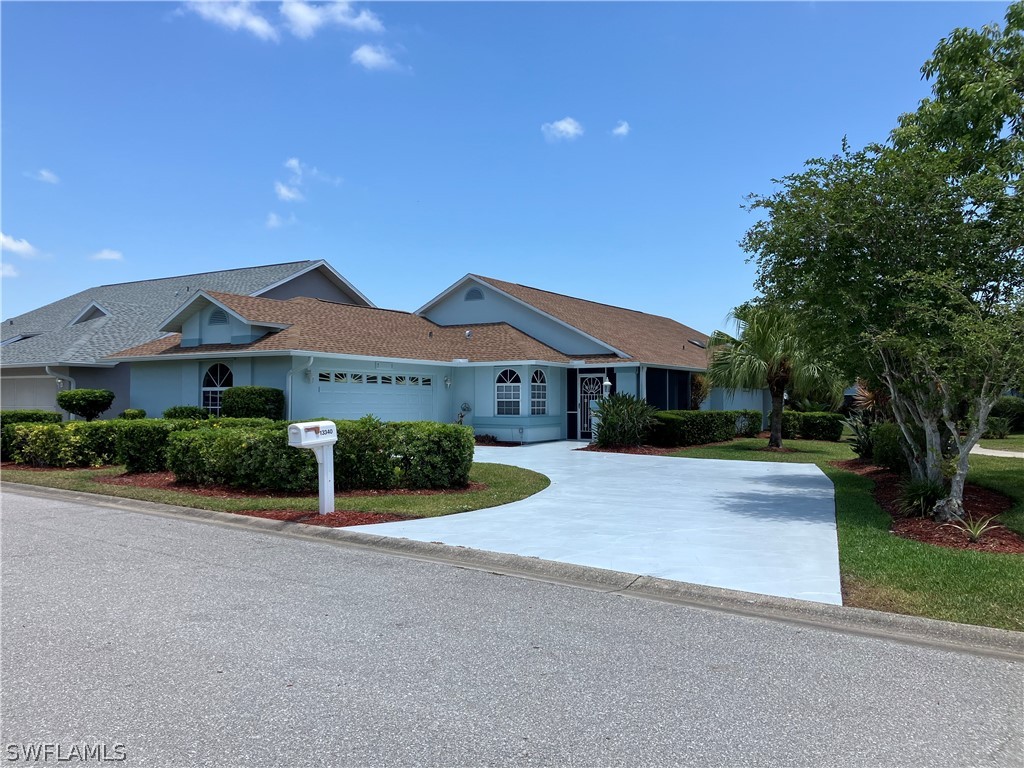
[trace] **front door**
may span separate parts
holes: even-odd
[[[593,401],[601,399],[603,392],[603,375],[581,374],[578,379],[578,385],[579,439],[591,439],[592,435],[591,413],[590,406]]]

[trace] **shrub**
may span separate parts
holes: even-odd
[[[116,397],[111,390],[95,389],[75,389],[58,392],[56,399],[57,404],[64,410],[91,422],[98,416],[109,409]]]
[[[62,415],[58,412],[39,410],[6,410],[0,412],[0,423],[4,424],[27,423],[62,423]]]
[[[993,407],[990,416],[1009,419],[1011,432],[1024,432],[1024,397],[1014,396],[1004,396],[999,399]]]
[[[7,461],[13,459],[14,445],[16,440],[14,426],[23,423],[61,423],[62,417],[60,413],[40,410],[9,410],[0,412],[0,459]]]
[[[117,432],[117,459],[126,466],[126,472],[133,473],[162,471],[167,468],[166,454],[169,435],[182,425],[173,421],[156,419],[137,419],[121,424]]]
[[[872,459],[872,433],[874,425],[863,411],[857,410],[852,412],[845,422],[854,434],[848,439],[852,449],[860,458],[867,460]]]
[[[698,410],[710,393],[710,387],[704,374],[694,373],[691,378],[691,386],[690,409],[694,410]]]
[[[909,480],[901,486],[898,499],[898,508],[903,515],[925,517],[929,516],[936,503],[947,496],[944,482],[925,479]]]
[[[1009,436],[1011,429],[1011,422],[1009,418],[1003,417],[989,417],[986,422],[986,430],[983,437],[994,439],[1003,439]]]
[[[275,388],[258,386],[237,386],[226,389],[222,397],[221,414],[226,417],[259,417],[278,420],[283,418],[285,401],[283,390]]]
[[[127,420],[138,419],[142,419],[146,418],[146,411],[142,409],[135,409],[129,408],[121,412],[118,416],[119,419]]]
[[[53,424],[24,424],[12,425],[12,458],[19,463],[27,463],[39,467],[54,467],[58,468],[100,466],[114,462],[116,425],[109,422],[99,423],[73,422],[65,425]]]
[[[356,421],[337,421],[338,440],[334,450],[335,472],[335,487],[340,490],[361,489],[385,489],[394,487],[398,480],[397,468],[392,458],[396,447],[394,430],[370,414]]]
[[[210,415],[205,409],[199,406],[191,405],[180,405],[170,407],[162,413],[164,419],[180,419],[203,420],[208,419]]]
[[[729,411],[663,411],[655,414],[656,425],[651,434],[651,439],[654,444],[667,447],[686,446],[728,441],[737,435],[737,414],[743,412]]]
[[[876,465],[904,473],[909,470],[908,461],[902,447],[903,437],[899,426],[894,423],[887,422],[878,425],[871,431],[871,438],[873,449],[873,460]]]
[[[798,432],[803,439],[828,441],[837,442],[841,439],[843,430],[843,418],[841,414],[833,412],[806,412],[798,414]]]
[[[468,484],[473,459],[474,441],[472,429],[466,426],[428,422],[408,422],[389,425],[395,433],[396,443],[396,457],[400,472],[399,481],[402,486],[413,489],[427,488],[432,489],[464,487]]]
[[[799,434],[800,430],[801,414],[795,411],[785,410],[782,415],[782,424],[781,435],[783,440],[788,440],[795,439]]]
[[[763,415],[760,411],[754,410],[741,410],[733,413],[737,413],[736,422],[736,435],[744,437],[754,437],[760,432],[763,420]]]
[[[655,416],[657,409],[646,401],[629,394],[618,393],[593,403],[591,407],[596,411],[599,418],[595,441],[600,447],[621,446],[635,446],[643,444],[656,424]]]

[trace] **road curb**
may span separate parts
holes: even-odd
[[[4,482],[2,488],[31,496],[84,503],[125,511],[174,517],[343,546],[376,550],[399,556],[620,595],[797,624],[832,631],[891,640],[928,647],[1024,662],[1024,633],[862,609],[757,594],[680,582],[636,574],[449,545],[367,534],[351,529],[328,528],[151,502],[16,483]]]

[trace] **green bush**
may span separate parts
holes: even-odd
[[[56,401],[60,408],[72,414],[79,416],[87,421],[91,421],[110,408],[115,398],[115,394],[111,390],[95,389],[76,389],[58,392]]]
[[[396,444],[396,458],[400,472],[399,483],[404,487],[412,489],[438,489],[464,487],[468,484],[475,444],[472,429],[466,426],[428,422],[407,422],[389,425],[395,434]]]
[[[56,412],[37,410],[9,410],[0,412],[0,460],[9,461],[13,459],[13,449],[15,438],[14,425],[22,423],[61,423],[62,415]]]
[[[19,423],[62,423],[62,414],[57,412],[40,410],[5,410],[0,412],[0,423],[5,425]]]
[[[170,420],[156,419],[137,419],[121,424],[117,432],[117,459],[124,464],[127,472],[132,473],[163,471],[167,469],[166,454],[169,435],[183,425]]]
[[[222,395],[221,412],[223,416],[245,418],[259,417],[278,420],[283,418],[285,401],[283,390],[275,388],[258,386],[237,386],[226,389]]]
[[[877,425],[871,432],[871,440],[873,448],[872,456],[875,465],[888,468],[898,472],[905,473],[909,471],[908,461],[902,447],[903,438],[899,425],[889,422]]]
[[[796,439],[800,432],[801,419],[802,414],[798,412],[789,410],[785,410],[782,415],[782,424],[781,435],[783,440],[789,440]]]
[[[946,488],[944,482],[925,479],[908,480],[901,486],[898,499],[898,509],[904,515],[926,517],[930,515],[936,503],[946,497]]]
[[[1024,397],[1014,396],[1004,396],[999,399],[993,407],[989,417],[1005,418],[1010,420],[1010,431],[1014,433],[1024,432]]]
[[[387,489],[397,486],[399,472],[393,457],[396,451],[395,430],[369,414],[356,421],[337,421],[338,440],[334,450],[335,472],[335,485],[338,490],[363,489]]]
[[[618,393],[592,403],[591,407],[599,417],[595,441],[600,447],[623,446],[637,446],[645,443],[656,423],[655,416],[657,409],[646,401],[629,394]]]
[[[67,424],[22,424],[12,425],[12,458],[19,463],[24,463],[39,467],[52,467],[61,468],[99,466],[113,463],[116,454],[115,445],[116,425],[110,422],[91,423],[87,422],[72,422]]]
[[[845,422],[850,428],[853,434],[848,441],[852,449],[861,459],[870,460],[873,454],[873,447],[871,435],[875,426],[863,410],[857,410],[852,412]]]
[[[986,420],[986,429],[983,437],[994,439],[1003,439],[1009,436],[1011,429],[1011,422],[1009,418],[1003,417],[990,417]]]
[[[142,409],[135,409],[129,408],[120,413],[117,418],[125,420],[140,419],[146,418],[146,411]]]
[[[805,412],[798,414],[798,428],[800,437],[804,439],[838,442],[842,436],[844,421],[842,414],[831,412]]]
[[[741,410],[733,412],[736,414],[736,435],[743,437],[754,437],[761,431],[763,416],[761,412],[757,410]]]
[[[203,420],[208,419],[210,415],[207,410],[199,406],[191,405],[180,405],[170,407],[162,413],[164,419],[180,419]]]
[[[728,441],[733,439],[737,433],[738,414],[744,412],[730,411],[663,411],[655,414],[656,423],[650,438],[655,445],[670,447],[696,445]]]

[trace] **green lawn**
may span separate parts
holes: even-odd
[[[942,548],[899,538],[889,532],[890,517],[875,503],[871,495],[872,480],[827,465],[831,460],[855,457],[847,444],[796,440],[784,442],[794,453],[771,453],[761,450],[767,442],[761,438],[737,440],[721,446],[685,448],[673,455],[696,458],[816,463],[835,484],[841,577],[846,605],[1024,631],[1024,556],[988,554]],[[1011,496],[1017,504],[1001,518],[1010,527],[1024,534],[1024,473],[1020,459],[972,456],[969,480]]]
[[[982,439],[979,444],[984,448],[998,450],[1024,452],[1024,434],[1011,435],[1004,439]]]
[[[335,509],[386,513],[411,517],[432,517],[496,506],[525,498],[547,487],[550,481],[546,476],[525,469],[497,464],[474,463],[470,475],[471,481],[487,485],[487,489],[460,493],[419,495],[408,494],[353,496],[341,496],[336,499]],[[96,483],[95,477],[124,474],[123,467],[106,469],[53,471],[3,470],[3,480],[82,492],[108,495],[225,512],[278,509],[316,511],[319,505],[316,496],[298,497],[267,496],[230,499],[201,496],[182,491],[171,491]]]

